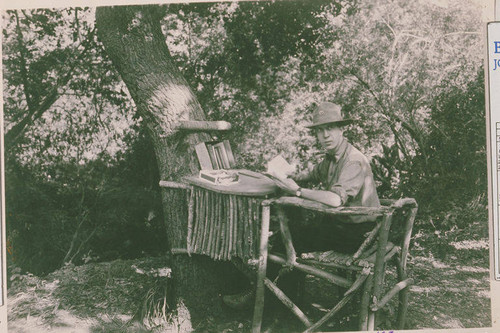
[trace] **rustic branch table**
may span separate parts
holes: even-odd
[[[187,249],[172,249],[172,253],[179,252],[206,255],[216,260],[230,260],[235,256],[245,261],[258,259],[261,223],[261,202],[276,193],[278,189],[274,182],[262,174],[247,170],[233,170],[238,171],[239,179],[237,183],[226,185],[217,185],[194,176],[183,178],[188,185],[185,189],[190,189],[188,209],[187,234]],[[160,185],[164,187],[177,187],[179,183],[161,181]]]

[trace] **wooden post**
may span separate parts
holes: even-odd
[[[370,298],[373,280],[373,276],[374,275],[370,274],[367,279],[364,285],[363,292],[361,296],[360,306],[359,323],[359,331],[364,331],[368,330],[368,319]]]
[[[414,200],[410,203],[415,206],[410,210],[409,216],[406,222],[403,243],[401,247],[401,254],[397,269],[398,273],[398,278],[400,282],[407,279],[406,267],[410,241],[414,222],[418,208],[417,204]],[[399,292],[398,297],[398,311],[396,325],[397,329],[404,329],[406,319],[406,315],[408,306],[408,295],[410,289],[406,288]]]
[[[287,258],[286,259],[288,263],[292,263],[296,262],[296,252],[293,245],[291,233],[289,227],[287,218],[283,208],[281,207],[277,207],[277,216],[279,220],[280,228],[281,238],[286,250],[286,254]]]
[[[384,271],[385,264],[386,246],[388,241],[388,237],[394,211],[393,208],[391,211],[387,212],[384,216],[382,223],[381,229],[379,232],[379,237],[375,263],[374,270],[373,301],[377,302],[380,296],[382,289],[382,285],[384,277],[385,272]],[[371,312],[369,316],[368,325],[368,330],[373,330],[375,323],[375,313]]]
[[[268,242],[270,218],[270,208],[269,204],[263,204],[262,213],[262,219],[260,240],[258,269],[257,276],[256,291],[254,311],[252,333],[260,333],[264,307],[264,280],[266,276],[268,249]]]
[[[407,221],[405,226],[403,243],[401,247],[401,261],[402,267],[406,272],[406,264],[410,241],[411,239],[412,230],[417,211],[417,207],[415,207],[411,209],[410,214]]]
[[[194,190],[192,189],[188,191],[188,220],[187,241],[187,247],[189,256],[192,251],[192,244],[193,224],[193,217],[194,211],[193,213],[194,207],[193,208],[194,202]]]

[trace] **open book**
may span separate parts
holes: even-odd
[[[287,162],[281,155],[278,155],[272,159],[268,162],[267,169],[267,174],[274,177],[284,179],[282,178],[286,178],[290,175],[295,171],[295,166],[292,165]]]

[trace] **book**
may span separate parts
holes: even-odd
[[[224,169],[230,169],[231,167],[231,163],[230,163],[226,148],[223,141],[218,143],[214,144],[214,147],[218,156],[220,156],[221,161],[223,170]]]
[[[217,162],[217,158],[215,154],[215,150],[212,144],[207,144],[207,148],[209,153],[212,165],[212,168],[215,170],[220,169],[220,167],[218,163]]]
[[[287,178],[287,176],[291,174],[295,171],[295,167],[294,166],[289,164],[281,155],[277,155],[272,159],[268,162],[267,169],[267,173],[275,177],[280,178]]]
[[[195,146],[195,150],[202,170],[207,170],[230,169],[234,167],[236,163],[231,148],[230,144],[228,140],[219,141],[205,142],[200,143]]]
[[[200,168],[203,170],[213,170],[212,162],[206,145],[205,142],[202,142],[196,145],[195,146],[195,150],[200,164]]]
[[[239,182],[239,176],[237,172],[226,170],[200,170],[199,178],[216,185],[230,185]]]
[[[223,140],[222,142],[225,148],[224,152],[225,151],[226,152],[230,168],[234,168],[234,167],[236,164],[235,160],[230,144],[228,140]]]

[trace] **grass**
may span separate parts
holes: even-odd
[[[11,270],[8,294],[8,306],[9,332],[177,332],[191,329],[188,312],[181,305],[175,313],[169,297],[170,291],[169,264],[168,257],[158,257],[116,261],[64,267],[42,278]],[[488,241],[483,230],[488,227],[485,222],[476,222],[463,230],[455,229],[445,233],[432,233],[416,232],[408,265],[411,276],[417,282],[411,287],[407,329],[467,328],[491,326],[490,303]],[[208,318],[194,330],[201,332],[248,332],[251,327],[251,311],[228,311],[227,318]],[[273,316],[267,313],[266,324],[274,333],[301,330],[301,324],[288,314],[279,312]],[[333,293],[332,288],[309,276],[306,281],[306,298],[314,302],[328,302]],[[335,330],[355,327],[356,317],[348,314],[347,308],[339,317],[335,318],[322,329]],[[322,314],[320,306],[308,309],[313,317]]]

